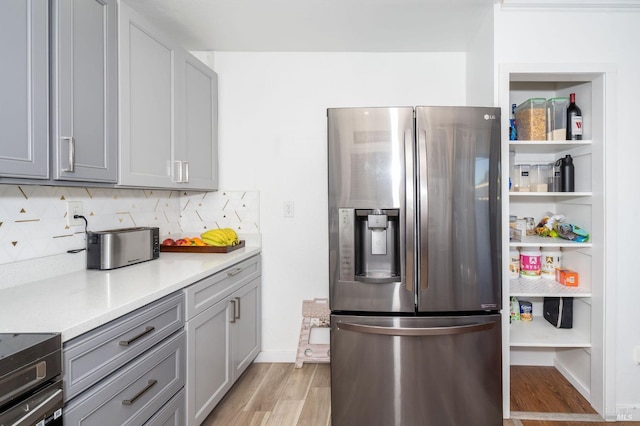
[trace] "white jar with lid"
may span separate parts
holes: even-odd
[[[551,279],[555,279],[555,270],[562,267],[562,250],[558,247],[543,247],[541,254],[541,273],[542,277]]]
[[[541,276],[541,256],[542,254],[539,247],[523,247],[520,251],[520,277],[530,279],[539,279]]]
[[[510,248],[510,263],[509,265],[510,279],[514,279],[519,277],[520,273],[520,251],[516,248]]]
[[[509,278],[512,279],[520,277],[520,251],[516,248],[512,248],[509,252]]]

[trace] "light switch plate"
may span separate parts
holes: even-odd
[[[640,364],[640,345],[636,345],[634,349],[634,361],[638,364]]]
[[[283,216],[286,217],[294,217],[294,202],[292,201],[284,201],[283,204]]]

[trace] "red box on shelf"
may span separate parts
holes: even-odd
[[[572,270],[561,268],[556,268],[556,281],[565,286],[578,287],[578,273]]]

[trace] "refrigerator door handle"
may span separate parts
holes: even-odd
[[[386,327],[357,324],[342,322],[338,321],[336,324],[338,329],[362,333],[395,336],[427,336],[452,335],[483,331],[492,329],[495,326],[495,322],[478,323],[456,326],[437,327],[415,328],[393,327]]]
[[[405,270],[403,274],[405,278],[405,288],[415,294],[415,283],[417,283],[417,274],[414,272],[417,259],[414,248],[416,244],[416,231],[415,220],[416,216],[415,197],[415,155],[413,129],[408,129],[404,133],[405,171],[405,209],[406,213],[405,218]]]
[[[418,188],[420,188],[420,192],[417,196],[417,200],[416,207],[418,220],[416,224],[416,252],[418,269],[417,278],[417,285],[422,292],[428,288],[428,274],[427,267],[428,263],[427,254],[427,238],[423,238],[423,233],[427,232],[428,228],[428,201],[427,168],[427,133],[425,129],[417,126],[416,133],[417,137],[416,152],[416,171]]]

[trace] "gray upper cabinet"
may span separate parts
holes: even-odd
[[[48,164],[49,131],[48,110],[48,2],[39,0],[28,0],[24,1],[0,1],[0,50],[3,60],[0,70],[0,97],[1,103],[0,126],[0,176],[7,177],[47,179],[49,175]]]
[[[78,181],[117,182],[117,106],[117,0],[52,0],[52,127],[53,179]]]
[[[175,101],[174,74],[174,66],[176,47],[147,21],[144,17],[137,13],[126,4],[121,1],[119,10],[120,78],[120,162],[119,181],[120,185],[158,187],[177,187],[172,175],[179,175],[178,165],[173,163],[173,153],[175,125],[173,105]]]
[[[177,44],[163,31],[122,1],[119,5],[119,47],[120,157],[119,184],[125,186],[213,190],[217,189],[217,74]]]
[[[217,74],[199,60],[187,52],[183,52],[178,62],[181,67],[181,76],[184,82],[182,86],[184,98],[181,102],[184,121],[181,138],[185,141],[181,145],[182,149],[176,157],[185,159],[186,179],[186,185],[192,188],[205,189],[218,189],[217,138]]]

